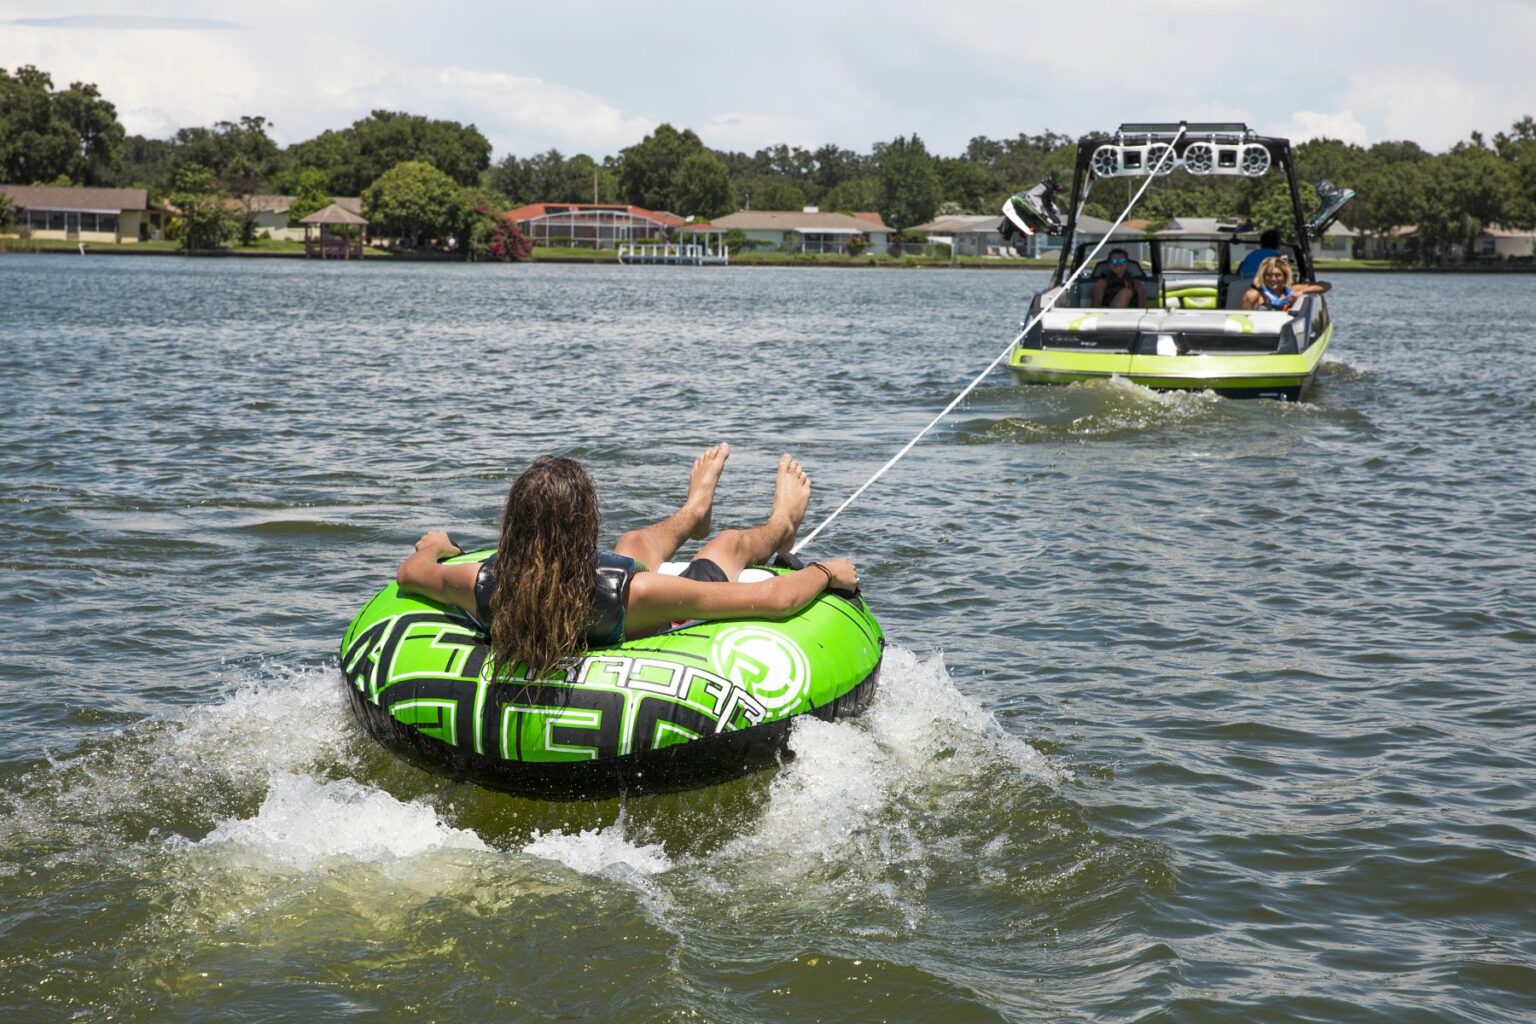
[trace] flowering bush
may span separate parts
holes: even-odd
[[[532,244],[505,215],[484,205],[479,205],[473,211],[468,235],[467,258],[472,261],[505,262],[515,262],[527,260],[531,255]]]

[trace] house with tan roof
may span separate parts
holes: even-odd
[[[802,253],[844,253],[850,241],[859,236],[866,237],[870,251],[884,253],[888,247],[892,231],[876,211],[848,214],[821,212],[817,207],[807,207],[801,211],[774,211],[748,210],[712,219],[711,226],[717,229],[742,231],[749,242],[758,242],[783,251]]]
[[[1495,224],[1486,225],[1480,232],[1476,250],[1478,255],[1485,257],[1528,259],[1536,255],[1536,231],[1525,229],[1514,229]]]
[[[932,242],[949,244],[957,256],[1012,257],[1020,255],[1013,243],[1003,238],[999,230],[1001,214],[944,216],[909,229],[913,233],[921,232]],[[1035,258],[1053,257],[1060,252],[1063,236],[1039,233],[1026,237],[1023,255]],[[1087,215],[1080,215],[1077,224],[1077,241],[1096,241],[1106,236],[1113,225],[1107,221]],[[1142,232],[1126,224],[1115,230],[1114,236],[1117,240],[1134,241],[1141,238]]]
[[[171,212],[169,208],[149,200],[147,190],[140,188],[91,188],[85,187],[0,185],[0,192],[8,197],[15,211],[10,237],[89,243],[135,242],[161,239]]]

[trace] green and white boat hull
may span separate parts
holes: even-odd
[[[1043,384],[1066,384],[1117,377],[1157,390],[1211,390],[1228,397],[1265,397],[1298,400],[1310,385],[1331,341],[1332,327],[1320,296],[1312,296],[1299,314],[1192,309],[1105,310],[1053,309],[1013,346],[1007,363],[1024,382]]]

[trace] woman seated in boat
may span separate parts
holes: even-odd
[[[1294,281],[1294,273],[1288,260],[1281,255],[1264,259],[1242,300],[1242,309],[1250,311],[1277,311],[1288,312],[1303,295],[1327,293],[1332,287],[1328,282],[1298,283]]]
[[[807,605],[829,586],[852,591],[859,583],[854,565],[840,558],[758,582],[734,583],[743,568],[791,549],[808,505],[812,484],[798,462],[786,454],[779,461],[772,505],[766,521],[749,529],[721,531],[706,543],[679,577],[655,572],[687,539],[702,540],[710,533],[713,495],[730,450],[723,443],[706,450],[693,462],[687,497],[677,512],[662,522],[623,534],[611,553],[598,551],[599,516],[596,489],[584,469],[572,459],[541,456],[512,483],[505,503],[496,553],[482,563],[441,564],[438,560],[461,551],[442,530],[425,533],[400,567],[396,579],[402,591],[459,607],[487,627],[496,664],[509,669],[521,660],[536,674],[589,648],[654,634],[679,621],[742,618],[785,619]]]
[[[1097,278],[1092,292],[1092,306],[1097,307],[1124,308],[1141,308],[1146,304],[1144,287],[1139,279],[1130,276],[1127,251],[1118,248],[1110,251],[1107,263],[1108,271]]]

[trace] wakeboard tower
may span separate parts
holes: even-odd
[[[1356,193],[1321,182],[1316,189],[1322,206],[1312,218],[1305,217],[1290,144],[1286,139],[1259,135],[1242,123],[1123,123],[1114,134],[1093,134],[1080,138],[1070,190],[1053,178],[1006,201],[999,231],[1022,254],[1047,239],[1061,250],[1048,287],[1034,296],[1023,327],[1009,354],[1008,364],[1025,382],[1062,384],[1118,376],[1154,389],[1210,389],[1227,396],[1298,399],[1312,382],[1334,328],[1323,294],[1307,294],[1285,311],[1244,311],[1241,300],[1253,282],[1236,273],[1243,255],[1256,247],[1258,233],[1251,225],[1217,221],[1210,231],[1166,230],[1147,235],[1125,227],[1116,231],[1090,267],[1085,265],[1104,233],[1089,235],[1081,225],[1083,207],[1095,183],[1105,179],[1160,177],[1179,171],[1199,177],[1224,176],[1254,179],[1280,173],[1289,187],[1289,241],[1281,247],[1300,282],[1316,281],[1310,242],[1322,235]],[[1094,287],[1108,272],[1107,252],[1113,247],[1128,251],[1131,277],[1140,281],[1144,308],[1095,308]],[[1056,205],[1063,192],[1069,193],[1065,216]]]

